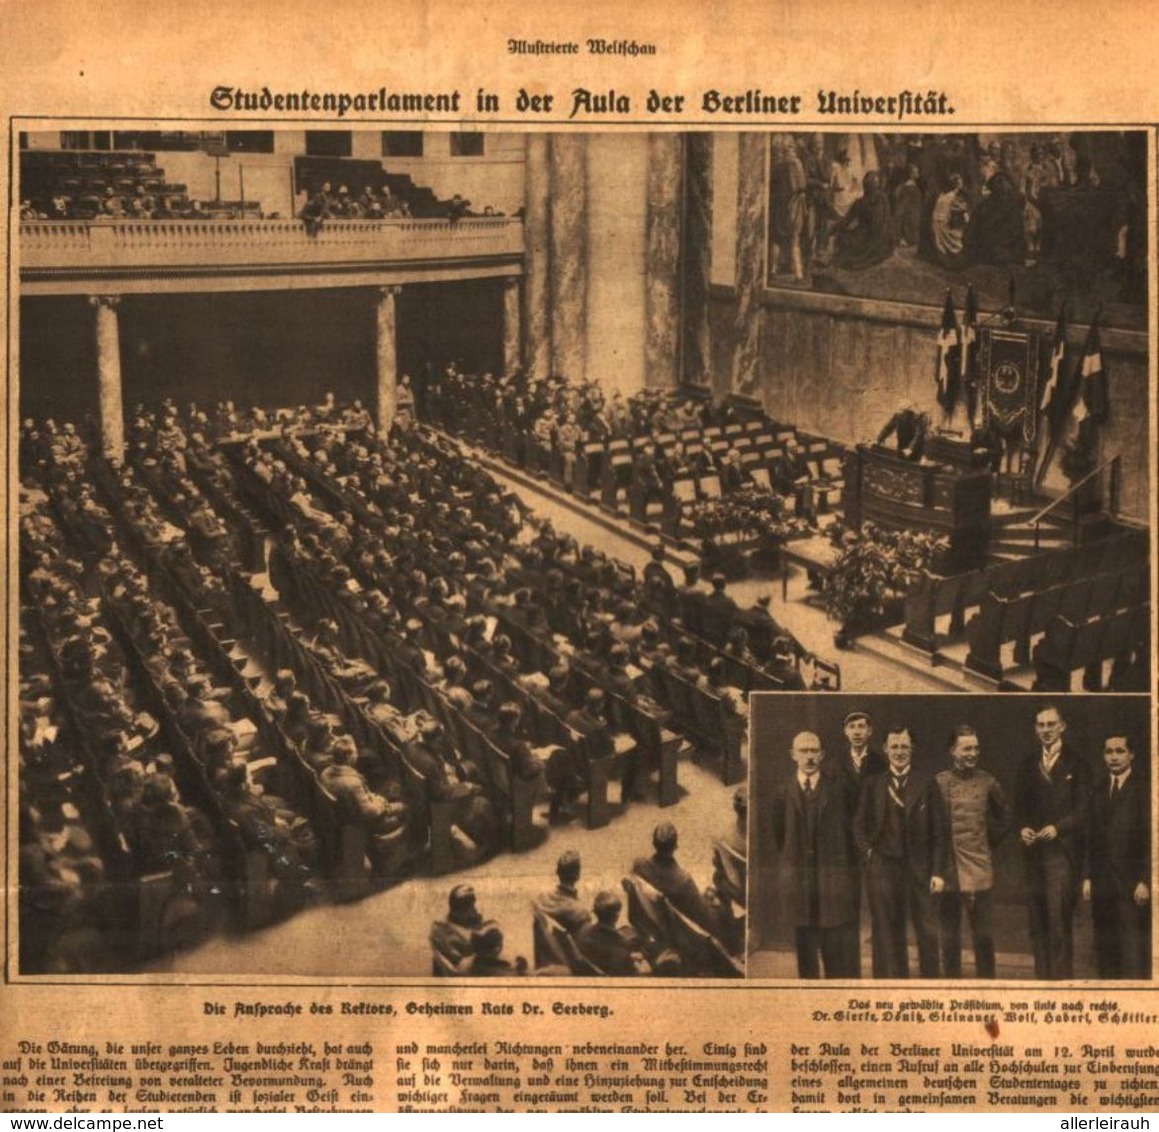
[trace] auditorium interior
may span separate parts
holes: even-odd
[[[1150,480],[1154,449],[1148,304],[1147,137],[1142,131],[926,134],[301,130],[149,131],[112,128],[20,132],[16,193],[18,416],[9,422],[19,468],[19,757],[8,761],[21,863],[17,973],[28,978],[99,975],[355,978],[514,976],[744,977],[747,939],[748,774],[759,756],[748,693],[849,695],[1151,692]],[[775,901],[754,882],[765,942]],[[749,975],[793,977],[777,963]]]

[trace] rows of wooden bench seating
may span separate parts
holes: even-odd
[[[605,694],[606,713],[609,725],[616,734],[630,736],[644,771],[654,768],[658,771],[657,801],[660,807],[668,807],[679,800],[678,760],[682,747],[681,737],[664,726],[662,721],[638,704],[633,704],[618,693],[590,667],[579,652],[567,658],[524,626],[513,621],[501,609],[492,609],[502,631],[510,637],[514,653],[525,670],[547,673],[558,665],[566,664],[581,675],[589,686],[599,686]],[[573,687],[574,706],[580,706],[581,688]],[[606,801],[606,777],[603,792]],[[606,824],[606,817],[597,823]],[[589,828],[596,828],[589,819]]]
[[[674,736],[666,725],[671,722],[676,731],[695,738],[697,747],[719,757],[721,777],[727,785],[743,779],[743,724],[728,712],[717,695],[667,673],[677,684],[658,677],[654,669],[650,679],[650,693],[673,714],[664,724],[643,712],[626,728],[638,737],[644,735],[647,752],[656,751],[655,730],[661,730],[661,790],[671,763],[672,789],[675,794],[675,752],[679,750],[679,736]],[[755,666],[724,653],[706,641],[682,630],[678,633],[666,618],[660,621],[671,633],[673,641],[681,635],[697,642],[698,661],[705,665],[718,656],[725,664],[725,679],[743,691],[774,690],[782,686],[776,679]],[[508,618],[503,624],[514,644],[517,640],[526,655],[526,661],[545,673],[562,660],[551,646]],[[530,574],[520,579],[544,597],[543,582]],[[577,576],[574,565],[560,562],[560,569],[566,574]],[[635,579],[634,567],[620,564],[627,575]],[[605,686],[605,690],[617,702],[621,699]]]
[[[190,465],[188,474],[206,498],[216,515],[226,523],[237,541],[242,568],[251,573],[264,573],[267,567],[266,546],[271,535],[268,529],[232,488],[232,484],[223,484],[215,478]]]
[[[435,637],[443,642],[444,650],[453,648],[466,661],[469,681],[490,680],[502,700],[516,703],[521,709],[523,721],[534,744],[541,747],[557,745],[570,753],[574,764],[583,768],[586,798],[585,821],[588,829],[598,829],[609,824],[612,814],[608,791],[613,759],[593,757],[587,738],[553,713],[523,685],[470,646],[452,642],[445,626],[428,623],[428,628]]]
[[[225,867],[225,888],[238,928],[248,930],[263,926],[295,911],[300,907],[304,891],[280,886],[274,878],[268,851],[246,843],[239,827],[225,812],[218,794],[206,773],[201,752],[180,726],[164,697],[162,689],[153,679],[137,646],[133,641],[133,665],[140,680],[148,683],[153,708],[174,759],[182,794],[191,797],[212,816],[221,834]],[[250,761],[250,780],[274,793],[284,790],[290,782],[283,765],[261,756]],[[132,639],[121,625],[124,642]],[[239,747],[239,753],[256,753],[256,746],[248,751]]]
[[[240,655],[219,611],[201,608],[166,566],[164,547],[147,543],[125,509],[108,465],[93,464],[93,476],[118,523],[125,543],[147,576],[152,595],[172,606],[196,653],[221,684],[233,693],[232,713],[252,726],[251,739],[241,752],[250,754],[250,780],[284,800],[295,812],[305,817],[314,833],[323,871],[345,885],[351,881],[356,870],[341,867],[337,848],[343,844],[342,821],[335,799],[325,790],[296,747],[279,728],[245,676],[246,658]],[[246,845],[236,824],[223,813],[217,792],[205,777],[201,756],[181,729],[138,651],[140,668],[153,689],[159,717],[197,767],[196,783],[210,795],[214,809],[228,829],[231,855],[239,863],[229,889],[239,927],[248,931],[296,911],[303,894],[277,885],[266,852]]]
[[[597,966],[581,952],[573,935],[557,920],[541,909],[534,908],[532,914],[534,968],[538,971],[564,971],[572,975],[582,977],[605,977],[606,973]]]
[[[659,805],[668,806],[678,799],[676,760],[680,747],[680,737],[662,729],[659,722],[642,710],[626,702],[609,687],[602,684],[615,719],[624,733],[631,734],[637,743],[646,762],[659,768]],[[382,526],[382,518],[367,510],[360,500],[344,491],[284,445],[278,445],[279,453],[305,474],[334,503],[375,526]],[[588,769],[588,803],[587,818],[589,828],[598,828],[608,823],[611,813],[607,793],[607,779],[610,768],[604,760],[592,759],[585,754],[583,761]],[[524,665],[532,671],[546,672],[564,659],[545,642],[540,641],[514,622],[504,618],[504,628],[519,645],[515,651]],[[339,619],[348,615],[329,593],[319,592],[318,599],[330,603],[332,617]],[[569,730],[567,736],[555,736],[549,740],[574,748],[583,743],[583,737]],[[429,633],[433,628],[422,610],[409,609],[408,614],[424,622]],[[632,579],[636,574],[631,567],[620,564]]]
[[[677,765],[682,749],[681,734],[693,739],[697,748],[718,758],[722,781],[729,786],[744,779],[744,722],[729,712],[720,697],[661,668],[652,668],[647,687],[652,697],[671,714],[663,720],[627,701],[584,665],[581,656],[564,657],[525,627],[501,616],[501,626],[513,642],[513,651],[527,667],[546,673],[561,662],[581,671],[591,683],[600,684],[608,698],[609,714],[614,726],[635,738],[646,764],[660,767],[659,804],[664,807],[678,800]]]
[[[734,656],[689,630],[690,622],[683,607],[671,612],[647,607],[660,630],[661,637],[674,647],[683,639],[692,640],[696,646],[696,661],[703,668],[715,659],[720,659],[724,666],[725,682],[745,692],[782,690],[784,686],[782,681],[756,664],[750,663]],[[520,583],[535,591],[542,600],[546,594],[546,582],[542,571],[528,572],[520,577]],[[815,665],[830,676],[835,690],[840,690],[841,674],[839,664],[814,656]],[[630,565],[611,558],[610,563],[627,578],[635,580],[636,570]],[[567,577],[582,578],[578,565],[557,561],[556,565]],[[679,626],[673,623],[678,616],[682,622]]]
[[[636,932],[650,941],[650,951],[670,950],[681,956],[681,975],[724,978],[743,978],[744,965],[735,958],[730,945],[716,937],[672,906],[666,897],[639,876],[628,874],[621,881],[627,896],[629,921]],[[605,977],[605,973],[582,952],[574,936],[549,914],[536,907],[533,911],[534,962],[537,969],[564,969],[573,975],[583,977]]]
[[[353,654],[366,661],[390,683],[397,703],[409,713],[423,708],[444,722],[451,737],[471,745],[476,738],[467,729],[471,726],[456,713],[452,721],[445,717],[450,708],[414,669],[398,661],[398,641],[382,630],[373,630],[359,619],[300,561],[281,573],[286,582],[299,588],[299,598],[307,609],[320,610],[338,623],[341,636]],[[534,801],[520,777],[510,773],[508,756],[488,740],[474,751],[480,760],[476,765],[487,774],[493,797],[508,820],[508,839],[512,848],[526,848],[537,840],[533,814]],[[447,872],[453,867],[451,848],[451,816],[453,805],[433,800],[418,772],[406,761],[405,752],[399,750],[397,763],[401,776],[412,784],[413,801],[426,800],[423,810],[429,812],[431,860],[433,872]],[[250,493],[262,493],[265,508],[279,508],[289,517],[274,492],[250,479]],[[326,494],[335,503],[345,508],[356,503],[331,487]],[[409,616],[423,620],[429,634],[433,628],[420,611],[404,604],[400,606]],[[305,470],[298,456],[283,446],[281,453]],[[381,524],[382,518],[360,508],[366,517]],[[309,656],[310,668],[318,669],[317,660]],[[324,673],[327,680],[342,695],[341,689]],[[316,484],[325,477],[311,476]],[[243,476],[248,469],[238,468]]]
[[[268,907],[256,879],[262,875],[264,864],[249,853],[235,824],[223,814],[218,797],[205,778],[200,762],[194,758],[184,735],[176,725],[135,641],[124,625],[114,604],[98,586],[104,621],[112,634],[137,691],[145,696],[150,713],[158,722],[164,749],[173,755],[177,789],[182,802],[209,820],[229,885],[226,893],[235,922],[246,927],[266,921]],[[126,905],[120,912],[115,928],[123,930],[127,949],[143,960],[178,945],[188,932],[198,930],[190,914],[174,921],[174,911],[180,911],[181,888],[171,869],[136,876],[123,834],[118,835],[116,849],[110,845],[106,858],[106,879],[115,884],[118,877],[126,883],[116,885],[115,898]],[[56,507],[57,517],[92,570],[103,554],[84,533],[72,527]],[[140,561],[146,550],[135,528],[122,515],[120,535],[128,541]],[[76,733],[87,746],[84,730],[73,713],[72,720]],[[107,799],[107,786],[95,772],[96,761],[88,763]]]
[[[337,601],[330,589],[311,573],[310,568],[299,563],[295,571],[295,582],[307,607],[321,609],[339,624],[340,633],[347,639],[362,642],[352,651],[387,679],[408,711],[424,710],[443,724],[451,741],[484,775],[490,797],[505,820],[509,848],[520,850],[530,847],[539,841],[534,819],[534,806],[539,799],[526,781],[511,772],[509,756],[448,703],[440,690],[433,687],[415,669],[397,660],[398,652],[384,635],[379,637],[354,617],[350,609]],[[432,845],[433,856],[437,858],[436,871],[445,871],[449,858],[441,850],[436,854]]]
[[[756,663],[750,663],[728,652],[687,628],[693,621],[689,613],[693,599],[678,594],[678,604],[674,609],[666,611],[652,609],[653,615],[670,643],[674,644],[684,637],[695,642],[697,649],[696,660],[703,668],[718,657],[724,664],[724,681],[746,693],[783,690],[785,683]],[[773,628],[747,624],[750,651],[759,656],[770,654],[773,642]],[[841,690],[841,671],[838,663],[813,655],[815,668],[829,675],[833,690]],[[800,670],[800,657],[795,657],[795,667]],[[681,621],[679,626],[674,624],[676,617]]]
[[[1096,691],[1102,688],[1102,665],[1104,661],[1121,657],[1136,649],[1150,656],[1150,601],[1129,609],[1122,609],[1094,617],[1076,624],[1061,614],[1056,614],[1047,625],[1043,639],[1036,648],[1033,658],[1036,672],[1036,686],[1043,691],[1070,691],[1074,672],[1083,670],[1085,690]]]
[[[660,702],[673,709],[679,728],[697,736],[700,748],[719,755],[722,781],[731,785],[744,779],[743,741],[744,725],[727,711],[718,696],[675,677],[660,690]],[[605,686],[611,709],[619,715],[624,731],[634,737],[645,760],[659,767],[659,804],[670,805],[678,799],[677,762],[681,738],[662,728],[658,720],[627,703]],[[382,517],[368,511],[362,503],[333,483],[285,445],[273,442],[280,456],[305,475],[335,504],[377,527],[383,525]],[[516,655],[534,670],[546,672],[563,659],[548,645],[508,619],[504,625],[516,647]],[[597,760],[588,759],[588,824],[591,829],[607,824],[610,816],[606,783],[606,768]],[[337,617],[342,608],[334,602],[331,612]],[[636,576],[632,567],[624,566],[630,577]],[[320,595],[321,600],[332,601],[332,597]],[[425,621],[421,611],[411,611]]]
[[[1094,618],[1102,618],[1120,610],[1141,610],[1149,594],[1150,570],[1145,562],[1101,572],[1091,577],[1065,582],[1009,597],[990,591],[983,597],[978,611],[965,627],[970,647],[965,663],[966,668],[996,680],[1002,678],[1001,646],[1008,642],[1015,642],[1014,662],[1018,666],[1029,665],[1031,658],[1031,638],[1047,629],[1056,616],[1075,626]]]
[[[610,441],[602,445],[597,453],[592,445],[583,445],[573,478],[575,493],[589,496],[598,486],[601,504],[615,511],[625,505],[631,517],[641,522],[659,522],[666,533],[674,536],[686,533],[684,510],[697,500],[719,498],[722,493],[720,478],[715,472],[696,479],[690,477],[675,481],[664,499],[649,501],[634,479],[635,450],[654,441],[651,437]],[[795,429],[777,426],[773,432],[766,423],[752,420],[749,424],[686,430],[679,434],[665,434],[654,440],[665,451],[680,441],[689,457],[707,447],[718,457],[733,448],[741,452],[741,465],[759,488],[772,491],[771,475],[788,439],[798,439],[815,483],[828,495],[840,492],[842,469],[842,453],[827,440],[798,434]],[[591,458],[598,456],[599,481],[592,480]],[[558,479],[562,485],[562,463]]]
[[[726,944],[676,909],[667,898],[641,877],[629,873],[621,882],[627,895],[627,919],[637,931],[653,940],[660,946],[670,948],[680,955],[684,974],[724,978],[743,978],[744,965],[735,958]]]
[[[1080,547],[1052,550],[1014,561],[995,563],[977,571],[946,577],[927,575],[906,596],[904,639],[910,644],[932,653],[937,650],[938,640],[936,621],[939,616],[951,615],[950,632],[952,636],[964,630],[966,612],[979,605],[989,591],[1010,595],[1047,588],[1060,583],[1094,576],[1102,569],[1121,564],[1134,564],[1146,560],[1149,542],[1146,531],[1132,531]]]
[[[299,563],[287,574],[298,585],[309,589],[303,598],[310,609],[322,609],[339,624],[341,634],[353,653],[368,662],[389,681],[406,711],[425,709],[445,724],[451,737],[473,747],[478,759],[476,763],[486,774],[503,813],[509,817],[509,838],[512,848],[524,849],[537,840],[533,817],[534,802],[520,777],[510,773],[508,756],[487,739],[480,747],[472,726],[455,711],[451,720],[445,714],[453,710],[436,690],[430,687],[415,670],[397,660],[398,651],[383,634],[373,631],[336,598],[330,589]],[[380,526],[384,521],[314,471],[286,446],[279,446],[282,455],[304,471],[310,470],[314,486],[324,490],[329,501]],[[434,868],[445,872],[449,861],[449,839],[443,852],[442,837],[444,830],[449,838],[449,825],[441,821],[432,820]],[[434,645],[434,627],[422,611],[399,602],[406,614],[422,621],[430,643]]]
[[[234,591],[247,630],[263,661],[272,669],[291,668],[314,708],[336,717],[361,750],[369,750],[376,755],[388,775],[398,782],[409,809],[409,844],[417,855],[430,849],[432,871],[445,872],[451,868],[452,803],[433,799],[424,778],[407,761],[403,751],[388,732],[367,715],[363,704],[347,694],[303,641],[290,616],[276,597],[259,591],[253,580],[238,576]],[[345,819],[331,797],[319,783],[319,796],[334,814],[328,839],[333,871],[351,894],[357,894],[367,875],[366,832],[362,826]],[[302,763],[312,776],[312,769]]]
[[[97,151],[89,152],[67,151],[25,151],[21,156],[22,192],[25,197],[61,193],[75,196],[83,192],[101,193],[109,186],[120,192],[133,193],[139,184],[151,192],[160,192],[165,187],[164,170],[156,165],[156,154],[139,152]]]
[[[335,895],[345,899],[360,896],[370,889],[366,829],[343,813],[338,801],[328,791],[242,675],[248,658],[217,613],[197,610],[187,596],[185,612],[187,630],[217,661],[220,677],[230,683],[246,703],[251,717],[258,721],[260,735],[293,777],[295,807],[308,816],[318,842],[320,862],[327,876],[333,880]],[[389,772],[401,778],[401,754],[385,733],[347,701],[343,692],[320,666],[313,654],[301,649],[294,634],[268,653],[276,670],[287,649],[301,657],[300,667],[291,665],[310,692],[313,704],[343,718],[362,747],[372,749]],[[244,615],[243,622],[270,649],[270,640],[289,625],[289,615],[272,600],[261,604],[260,612],[253,599],[261,600],[247,572],[230,571],[224,579]],[[242,545],[263,559],[266,532],[249,508],[231,496],[228,512],[239,526],[236,530]],[[411,810],[418,816],[411,832],[416,839],[423,837],[422,815],[427,811],[420,794]],[[155,477],[150,485],[156,498],[165,493]],[[170,507],[170,517],[180,524],[182,516]]]
[[[167,921],[166,909],[173,909],[179,886],[171,870],[142,873],[135,862],[127,836],[112,807],[109,785],[100,770],[100,761],[92,746],[92,736],[81,723],[51,634],[45,622],[40,604],[27,594],[22,606],[41,643],[50,678],[76,755],[83,771],[70,794],[94,843],[104,867],[104,891],[113,906],[104,908],[104,929],[120,937],[113,941],[116,953],[131,954],[136,961],[151,959],[176,942],[173,931],[181,931],[181,926]]]

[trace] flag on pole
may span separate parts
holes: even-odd
[[[937,359],[935,376],[937,401],[948,416],[952,414],[958,400],[960,389],[961,351],[961,337],[954,312],[951,293],[947,290],[941,327],[937,339]]]
[[[1101,340],[1098,328],[1098,313],[1096,313],[1089,330],[1079,370],[1078,390],[1073,409],[1074,420],[1080,423],[1088,417],[1093,425],[1102,425],[1107,421],[1109,414],[1109,397],[1106,373],[1104,369],[1101,350]]]
[[[1042,391],[1039,412],[1049,414],[1052,432],[1057,413],[1053,411],[1057,403],[1062,403],[1063,364],[1066,346],[1065,308],[1060,308],[1057,320],[1049,363],[1047,378]]]
[[[967,399],[967,409],[971,426],[975,423],[977,405],[978,383],[977,363],[978,351],[977,320],[977,301],[973,285],[969,283],[967,292],[966,303],[961,330],[960,350],[961,354],[961,373]]]

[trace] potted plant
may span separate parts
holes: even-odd
[[[838,648],[848,649],[857,635],[900,619],[905,595],[928,568],[935,555],[944,548],[944,540],[920,532],[884,529],[866,521],[858,532],[834,524],[829,533],[840,553],[825,580],[824,597],[827,614],[841,623],[834,639]]]

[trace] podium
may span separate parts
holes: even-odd
[[[992,481],[991,472],[925,460],[912,462],[879,445],[860,444],[846,454],[843,501],[846,525],[858,530],[866,519],[885,528],[914,530],[947,538],[949,547],[939,566],[947,573],[959,573],[985,566],[990,535],[990,505]]]

